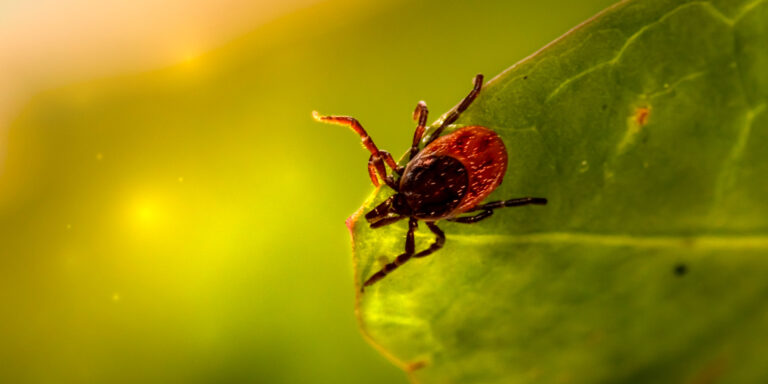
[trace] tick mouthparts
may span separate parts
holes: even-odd
[[[366,221],[371,224],[375,224],[385,219],[396,217],[397,216],[385,214],[384,215],[380,214],[374,214],[369,216],[368,213],[365,217]],[[371,213],[370,211],[369,214]]]
[[[368,223],[374,223],[379,221],[385,218],[386,216],[379,212],[374,209],[366,214],[365,213],[365,218]]]

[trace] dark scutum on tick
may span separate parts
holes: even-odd
[[[411,215],[418,217],[432,217],[445,215],[456,208],[468,190],[468,177],[466,169],[458,160],[448,156],[434,156],[414,165],[410,171],[402,176],[400,182],[400,189],[407,203],[412,209]]]
[[[494,210],[499,208],[528,205],[543,205],[547,203],[546,198],[526,197],[480,204],[502,181],[507,165],[507,154],[503,143],[497,135],[489,129],[478,126],[463,127],[445,136],[440,136],[446,127],[454,123],[476,98],[482,87],[483,75],[477,75],[474,80],[474,87],[461,103],[448,113],[437,128],[430,135],[423,149],[419,149],[426,127],[428,109],[423,101],[418,103],[413,115],[418,124],[408,154],[409,161],[405,167],[398,166],[390,153],[379,149],[358,121],[349,116],[323,116],[313,111],[313,117],[319,121],[348,126],[361,136],[363,144],[371,154],[368,163],[368,172],[373,184],[378,187],[381,180],[396,193],[364,215],[371,228],[378,228],[408,218],[408,230],[406,234],[405,251],[366,280],[362,289],[375,283],[412,258],[424,257],[442,248],[445,242],[445,233],[435,224],[439,219],[461,223],[476,223],[492,215]],[[428,228],[435,236],[435,240],[427,249],[416,252],[414,236],[419,221],[424,221]],[[473,212],[480,212],[467,216],[460,215]],[[387,166],[393,171],[387,175]]]

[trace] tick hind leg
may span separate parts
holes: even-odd
[[[429,141],[430,143],[438,137],[447,126],[455,122],[461,114],[463,112],[471,105],[479,93],[482,87],[484,78],[482,74],[477,74],[473,80],[474,84],[473,88],[470,92],[460,103],[456,108],[450,111],[441,124],[431,135]]]
[[[437,225],[432,222],[426,222],[426,224],[430,230],[436,235],[436,239],[430,246],[428,249],[421,251],[415,254],[414,257],[418,258],[427,256],[435,252],[443,247],[446,238],[444,233]]]
[[[426,222],[428,227],[436,236],[435,240],[428,249],[415,253],[415,246],[414,235],[415,231],[418,227],[418,220],[410,217],[409,228],[406,238],[405,252],[397,257],[393,262],[386,264],[383,268],[368,279],[363,285],[363,289],[382,279],[387,275],[412,258],[418,258],[427,256],[442,248],[445,242],[445,235],[441,229],[431,222]]]
[[[479,205],[469,211],[483,211],[475,215],[451,218],[446,220],[454,222],[470,224],[478,222],[493,215],[493,210],[498,208],[531,205],[547,205],[547,198],[526,197],[521,198],[492,202]]]
[[[357,133],[361,137],[363,146],[371,153],[368,165],[369,174],[374,185],[378,187],[379,183],[376,174],[389,185],[393,187],[394,183],[389,184],[384,163],[400,175],[403,169],[399,167],[389,152],[385,151],[379,150],[371,138],[362,126],[355,118],[347,116],[325,116],[321,115],[314,110],[312,114],[315,120],[332,124],[347,126]]]
[[[361,290],[377,282],[406,262],[414,255],[415,249],[414,233],[418,226],[418,221],[414,218],[410,218],[409,223],[409,228],[406,237],[405,252],[402,254],[397,256],[394,261],[387,264],[380,270],[365,281]]]

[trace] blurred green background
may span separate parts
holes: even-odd
[[[426,100],[435,119],[464,97],[476,72],[492,77],[613,2],[609,1],[409,1],[375,2],[345,0],[306,4],[250,26],[250,31],[212,49],[154,69],[101,71],[91,80],[86,74],[73,83],[37,92],[0,123],[0,383],[116,383],[120,382],[195,383],[405,383],[406,376],[362,340],[354,317],[351,251],[344,221],[372,190],[366,171],[367,152],[360,148],[359,138],[347,129],[314,123],[309,112],[355,115],[381,147],[398,155],[406,150],[414,127],[410,114],[417,101]],[[42,54],[36,64],[56,76],[58,63]],[[223,6],[217,12],[235,12]]]

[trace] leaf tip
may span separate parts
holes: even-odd
[[[362,212],[363,208],[362,207],[356,211],[345,220],[345,224],[350,233],[350,236],[354,237],[354,228],[358,219]]]

